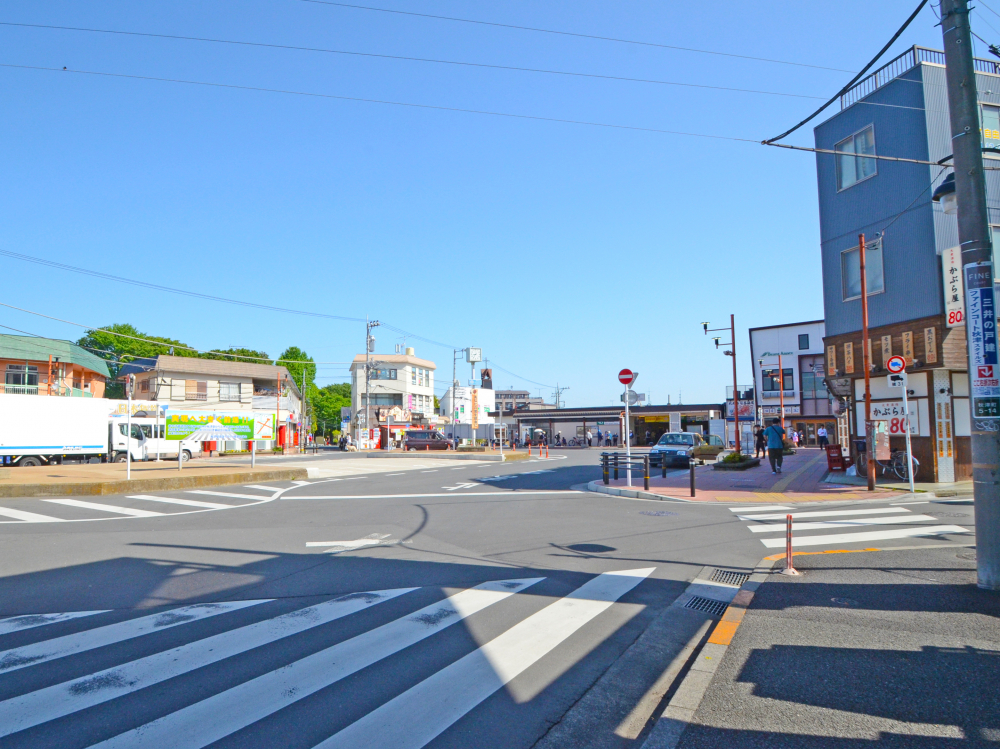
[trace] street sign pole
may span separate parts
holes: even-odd
[[[905,418],[906,460],[907,458],[907,473],[909,480],[909,486],[911,495],[915,493],[914,482],[910,427],[910,421],[908,405],[908,387],[906,379],[904,375],[903,386],[903,398]]]
[[[911,494],[915,494],[913,474],[913,467],[908,400],[908,380],[905,370],[905,359],[900,356],[891,356],[886,363],[886,368],[889,373],[888,378],[888,386],[893,387],[901,387],[903,391],[904,423],[906,446],[907,472]]]
[[[625,394],[625,426],[626,452],[627,456],[626,465],[626,470],[627,486],[632,487],[631,474],[631,467],[630,436],[629,393],[631,385],[626,383]]]

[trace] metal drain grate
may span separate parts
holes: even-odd
[[[738,572],[727,570],[716,569],[710,578],[711,582],[717,582],[729,585],[740,586],[749,579],[750,575],[749,573]]]
[[[685,608],[706,612],[716,616],[721,616],[725,611],[728,605],[727,603],[706,598],[694,596],[685,604]]]

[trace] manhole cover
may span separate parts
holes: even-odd
[[[638,514],[649,516],[660,517],[673,516],[677,516],[677,512],[663,511],[643,511]]]
[[[582,543],[568,546],[568,549],[580,552],[589,553],[600,553],[613,551],[617,550],[613,547],[599,544]]]
[[[839,606],[846,607],[855,607],[859,605],[857,601],[853,599],[845,598],[835,597],[830,599],[833,603]]]
[[[970,513],[934,513],[938,517],[957,518],[970,517]]]
[[[709,613],[715,616],[721,616],[725,611],[728,605],[724,602],[697,596],[693,596],[685,605],[685,608]]]
[[[976,561],[977,559],[976,550],[967,550],[969,551],[964,551],[957,554],[957,558],[972,561]]]
[[[710,577],[711,581],[734,586],[740,586],[749,579],[750,574],[746,573],[727,570],[716,569]]]

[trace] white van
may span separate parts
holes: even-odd
[[[139,417],[133,416],[131,421],[134,428],[138,426],[145,438],[146,454],[146,460],[156,460],[158,456],[162,459],[177,459],[179,446],[183,449],[182,460],[186,461],[201,454],[201,442],[186,440],[168,440],[163,436],[165,431],[165,423],[163,418],[157,419],[153,417]]]

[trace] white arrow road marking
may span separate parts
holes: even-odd
[[[0,507],[0,516],[13,518],[18,521],[35,523],[44,522],[63,522],[61,518],[52,517],[25,511]]]
[[[414,587],[390,590],[356,593],[221,633],[69,681],[32,692],[0,703],[0,736],[14,733],[110,700],[236,655],[327,623],[414,590]]]
[[[0,672],[7,672],[141,636],[153,632],[263,603],[270,599],[196,604],[173,609],[142,617],[123,621],[86,631],[0,652]]]
[[[454,491],[460,489],[467,489],[472,488],[477,486],[477,483],[462,483],[452,487],[441,487],[447,491]]]
[[[361,548],[371,546],[399,544],[398,539],[389,539],[390,534],[382,534],[374,533],[362,539],[342,541],[307,542],[305,547],[331,547],[326,549],[327,553],[337,553]]]
[[[490,642],[441,670],[318,745],[313,749],[355,749],[359,747],[391,747],[395,749],[419,749],[431,741],[476,706],[550,652],[651,574],[655,567],[601,574],[568,595],[518,623]]]
[[[793,523],[793,539],[795,533],[799,531],[830,529],[845,529],[853,527],[868,525],[890,525],[938,520],[937,518],[927,515],[904,515],[906,516],[870,517],[851,519],[798,523]],[[785,531],[786,523],[769,523],[767,524],[746,526],[754,533],[781,532]]]
[[[206,490],[186,490],[186,493],[192,493],[201,495],[218,496],[222,497],[260,501],[266,500],[271,498],[255,495],[251,495],[231,493]]]
[[[0,619],[0,634],[3,634],[70,620],[102,613],[106,613],[107,610],[98,610],[47,614],[28,614]]]
[[[71,499],[48,499],[42,501],[94,510],[113,513],[135,517],[162,517],[164,513],[120,507],[106,504],[89,502]]]
[[[330,647],[95,745],[103,749],[163,749],[200,749],[336,682],[435,634],[545,578],[490,581],[460,592],[408,615]],[[355,746],[389,746],[363,742]]]
[[[795,537],[793,528],[793,547],[797,547],[836,544],[852,543],[923,536],[931,536],[948,534],[971,533],[967,529],[953,525],[943,525],[939,526],[928,526],[911,528],[816,536]],[[785,546],[786,542],[785,538],[769,538],[760,540],[767,548],[780,548]]]

